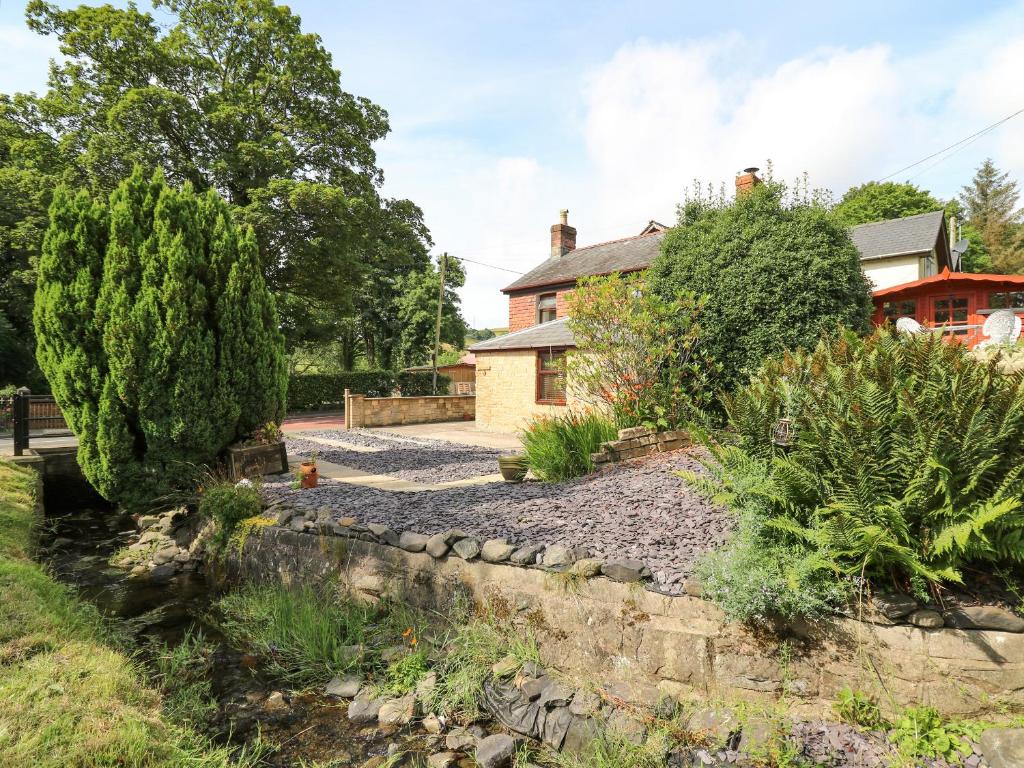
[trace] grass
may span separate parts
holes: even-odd
[[[220,627],[230,641],[266,658],[274,674],[293,684],[308,685],[322,683],[334,675],[358,668],[368,669],[377,665],[380,648],[402,642],[402,632],[411,625],[407,611],[388,604],[371,605],[342,599],[329,587],[298,586],[290,587],[277,583],[268,584],[250,583],[222,598],[218,603]]]
[[[202,768],[255,765],[268,748],[260,742],[244,750],[220,749],[189,728],[175,723],[165,715],[159,694],[146,684],[146,676],[139,664],[122,651],[124,637],[107,626],[94,607],[78,599],[74,592],[54,580],[44,568],[30,559],[34,542],[36,477],[34,472],[0,460],[0,765],[30,765],[39,768],[74,766],[85,768],[143,768],[186,765]]]
[[[165,714],[175,722],[200,727],[206,725],[217,711],[217,704],[212,695],[212,681],[210,676],[213,666],[214,647],[208,643],[201,631],[187,631],[184,638],[176,645],[172,646],[159,642],[154,642],[150,653],[155,669],[151,677],[163,697]]]
[[[571,413],[555,418],[540,418],[532,422],[523,432],[522,440],[527,461],[534,475],[546,482],[558,482],[587,474],[595,469],[590,455],[598,450],[602,442],[613,440],[618,436],[615,426],[611,421],[596,413]]]
[[[470,722],[480,717],[479,700],[482,685],[494,664],[510,655],[520,667],[529,661],[540,663],[539,650],[531,634],[523,635],[512,628],[509,623],[495,615],[488,606],[484,606],[464,622],[454,616],[451,630],[440,650],[440,659],[436,666],[437,682],[430,694],[430,704],[433,711],[463,722]]]

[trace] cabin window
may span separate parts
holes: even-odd
[[[552,321],[557,318],[557,295],[553,293],[539,295],[537,304],[538,308],[538,323],[544,323]]]
[[[564,405],[566,401],[565,386],[565,351],[560,350],[537,352],[537,394],[536,401],[541,404]]]
[[[968,321],[968,297],[954,297],[936,298],[933,305],[934,313],[934,322],[935,326],[946,325],[959,326],[966,325]],[[957,328],[951,330],[952,334],[958,336],[968,335],[969,327]]]
[[[1024,291],[1017,291],[1013,292],[996,292],[989,294],[988,302],[988,308],[993,309],[1024,309]]]
[[[884,302],[883,307],[883,315],[885,319],[892,322],[901,317],[907,317],[914,318],[916,315],[917,307],[916,300],[910,299],[908,300],[892,301]]]

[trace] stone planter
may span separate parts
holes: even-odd
[[[248,476],[268,474],[281,474],[288,471],[288,466],[286,448],[283,441],[273,443],[247,446],[230,446],[226,449],[228,469],[232,478],[236,480]]]
[[[518,483],[523,481],[528,471],[528,467],[525,455],[513,455],[511,456],[503,456],[498,458],[499,469],[504,480],[511,483]]]
[[[300,484],[302,488],[315,488],[318,484],[318,472],[317,465],[312,462],[304,462],[300,464],[299,472],[300,476]]]

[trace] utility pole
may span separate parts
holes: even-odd
[[[432,358],[433,379],[432,384],[433,395],[437,395],[437,363],[439,351],[443,304],[447,253],[445,252],[441,255],[439,271],[439,289],[435,333],[435,341]]]

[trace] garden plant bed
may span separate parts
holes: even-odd
[[[430,535],[456,528],[481,540],[503,538],[516,545],[538,544],[585,548],[596,558],[636,559],[649,567],[656,588],[670,594],[682,594],[684,578],[689,575],[699,554],[724,542],[732,523],[729,514],[699,497],[672,471],[699,467],[687,453],[677,452],[623,463],[580,479],[556,484],[529,482],[514,485],[499,483],[417,492],[391,492],[362,486],[325,481],[315,490],[294,490],[289,483],[269,478],[263,487],[268,500],[313,520],[335,522],[351,517],[363,524],[380,524],[395,530]],[[414,450],[394,453],[415,457]],[[357,456],[384,456],[385,452]]]
[[[319,459],[375,474],[385,474],[408,481],[437,483],[460,480],[498,473],[497,458],[502,455],[501,451],[449,442],[384,435],[356,430],[336,430],[304,433],[310,437],[347,443],[364,448],[378,449],[373,452],[357,451],[296,436],[287,438],[288,450],[291,455],[309,456],[315,453]]]

